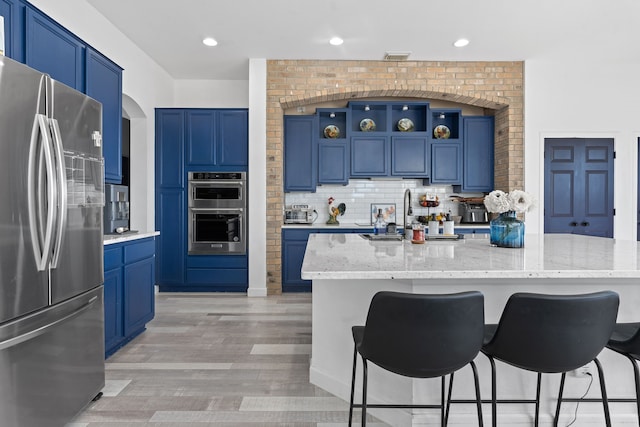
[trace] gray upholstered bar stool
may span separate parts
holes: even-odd
[[[430,295],[384,291],[376,293],[371,301],[365,325],[352,327],[354,346],[349,421],[351,427],[354,408],[362,408],[361,426],[366,426],[366,408],[441,408],[441,425],[446,426],[445,377],[470,363],[473,370],[479,426],[483,425],[480,393],[477,372],[473,359],[478,355],[482,344],[484,324],[484,296],[478,291],[453,294]],[[410,404],[367,404],[367,365],[369,361],[390,372],[412,378],[441,378],[441,401],[439,405],[431,404],[420,405]],[[363,381],[362,404],[354,404],[354,395],[357,358],[360,353],[363,365]]]
[[[635,379],[636,395],[635,401],[637,408],[639,426],[640,424],[640,374],[636,360],[640,360],[640,323],[618,323],[615,327],[611,337],[607,345],[608,348],[628,358],[632,365]],[[611,401],[616,401],[619,399],[611,399]],[[622,401],[628,401],[626,398]]]
[[[497,403],[535,403],[535,426],[538,426],[540,395],[540,386],[542,373],[562,373],[554,421],[556,427],[558,422],[566,373],[594,361],[598,370],[606,426],[611,425],[603,372],[597,357],[607,343],[615,325],[619,303],[618,293],[610,291],[603,291],[589,294],[573,295],[550,295],[526,293],[516,293],[510,297],[504,309],[498,325],[485,325],[485,340],[481,351],[490,359],[492,375],[492,426],[497,426]],[[498,400],[496,396],[496,368],[495,359],[522,369],[538,373],[536,396],[535,400]]]

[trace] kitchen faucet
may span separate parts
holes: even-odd
[[[408,187],[404,193],[403,207],[404,223],[404,228],[406,229],[410,229],[411,225],[408,220],[409,216],[413,215],[411,204],[411,191]]]

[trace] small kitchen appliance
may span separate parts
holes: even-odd
[[[105,184],[105,196],[104,219],[104,234],[118,234],[129,230],[129,190],[127,186],[111,184]]]
[[[285,208],[284,213],[284,224],[312,224],[317,218],[317,212],[312,208],[305,204],[295,204]]]
[[[472,224],[485,223],[489,222],[488,214],[484,204],[461,203],[462,223]]]

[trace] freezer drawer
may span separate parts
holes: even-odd
[[[0,413],[2,417],[2,425],[23,427],[64,426],[96,396],[104,386],[103,290],[101,286],[67,301],[5,325],[0,326]]]

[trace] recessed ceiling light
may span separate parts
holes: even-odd
[[[462,38],[457,40],[452,44],[456,47],[463,47],[468,45],[470,40]]]
[[[214,38],[208,37],[202,40],[203,44],[204,44],[207,46],[216,46],[218,43]]]
[[[342,38],[338,37],[334,37],[329,40],[329,42],[330,44],[336,46],[342,45],[344,41]]]

